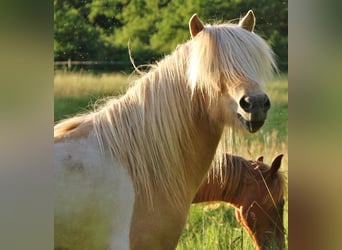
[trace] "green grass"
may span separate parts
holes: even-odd
[[[176,250],[196,249],[200,250],[225,249],[255,249],[253,244],[248,235],[236,221],[234,215],[234,210],[222,203],[220,206],[212,208],[202,204],[192,205],[190,211],[184,230]],[[287,125],[288,113],[288,91],[287,76],[283,75],[267,85],[267,91],[270,97],[272,105],[264,126],[257,134],[246,134],[238,137],[238,146],[233,152],[246,158],[255,158],[260,155],[264,155],[265,162],[270,163],[272,159],[276,154],[281,153],[285,154],[283,160],[281,169],[287,176],[288,162],[288,129]],[[55,114],[54,119],[57,121],[91,109],[98,98],[123,94],[127,88],[129,80],[128,76],[118,73],[114,74],[96,75],[76,73],[68,74],[55,74],[55,97],[54,102]],[[284,210],[284,218],[286,233],[288,229],[287,218],[288,218],[287,201]]]
[[[253,242],[247,234],[236,221],[233,209],[222,203],[217,203],[217,205],[211,206],[199,204],[191,206],[190,212],[188,216],[187,222],[176,250],[183,250],[194,249],[198,250],[211,249],[253,249]]]
[[[129,77],[123,74],[118,73],[114,74],[107,74],[97,75],[78,73],[59,73],[55,75],[54,82],[54,118],[55,122],[72,116],[81,112],[85,112],[88,110],[92,110],[93,104],[99,99],[109,96],[116,96],[124,93],[128,86]]]

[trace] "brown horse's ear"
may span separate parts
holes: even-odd
[[[254,14],[252,10],[249,10],[247,14],[239,21],[239,26],[251,32],[253,32],[255,27],[256,19]]]
[[[263,156],[259,156],[257,159],[257,161],[263,162],[264,158]]]
[[[275,157],[272,161],[271,167],[269,171],[270,171],[270,174],[272,178],[276,176],[275,175],[279,169],[281,165],[282,157],[283,159],[283,154],[279,154],[279,155]]]
[[[189,28],[192,39],[193,38],[201,31],[203,30],[204,26],[203,24],[197,15],[197,13],[195,13],[190,19],[189,24]]]

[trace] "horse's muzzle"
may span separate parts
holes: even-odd
[[[238,118],[242,124],[249,132],[253,133],[259,130],[263,125],[265,121],[267,116],[267,112],[270,108],[271,104],[269,99],[266,94],[259,94],[255,95],[245,95],[240,99],[239,104],[242,112],[238,113]]]

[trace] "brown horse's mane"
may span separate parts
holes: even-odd
[[[241,191],[244,185],[254,182],[263,184],[260,185],[265,185],[270,195],[265,195],[262,205],[268,204],[271,206],[276,205],[274,203],[282,199],[284,195],[285,183],[286,183],[285,176],[281,171],[277,171],[271,174],[270,171],[270,166],[259,160],[247,160],[241,157],[235,155],[225,154],[222,161],[223,166],[221,169],[222,173],[218,175],[216,170],[212,168],[208,173],[208,177],[206,181],[220,182],[222,187],[224,187],[226,197],[237,197]],[[223,192],[219,190],[211,190],[211,193],[206,193],[208,200],[212,200],[209,198],[216,196],[215,192]],[[273,200],[273,202],[269,201],[271,196]]]

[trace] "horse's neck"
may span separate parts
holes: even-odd
[[[194,199],[193,198],[193,203],[210,202],[218,201],[222,201],[224,195],[223,190],[220,185],[218,181],[214,181],[212,178],[208,177],[204,181],[200,188],[197,192]]]
[[[154,198],[153,209],[148,207],[144,198],[141,194],[136,194],[136,198],[134,211],[132,219],[132,225],[130,233],[131,245],[132,249],[153,249],[158,249],[162,248],[167,249],[174,249],[180,236],[186,220],[187,213],[193,198],[197,190],[208,171],[215,153],[223,129],[218,128],[212,129],[208,119],[202,117],[194,120],[198,125],[196,131],[192,137],[192,148],[187,152],[183,152],[185,158],[183,163],[186,174],[186,182],[183,187],[180,207],[174,207],[173,201],[168,198],[164,190],[160,189],[154,189],[153,194]],[[143,231],[148,231],[153,232],[146,235],[141,233]],[[158,246],[158,241],[162,245]],[[167,240],[164,239],[167,234]]]
[[[194,154],[190,154],[190,157],[188,159],[188,172],[189,170],[188,176],[191,176],[188,183],[189,187],[188,188],[193,191],[192,195],[194,196],[202,182],[205,177],[206,177],[210,167],[223,131],[223,126],[219,125],[213,125],[207,117],[195,118],[196,125],[198,123],[197,129],[197,133],[196,137],[193,142],[194,148]]]
[[[238,207],[240,203],[239,195],[237,195],[239,190],[239,186],[238,182],[240,182],[241,177],[235,176],[232,175],[232,171],[228,166],[224,166],[222,170],[222,174],[223,182],[220,176],[218,176],[211,170],[207,177],[203,182],[196,194],[195,199],[194,197],[193,203],[222,201],[227,202],[233,205]],[[230,162],[226,164],[231,164]]]

